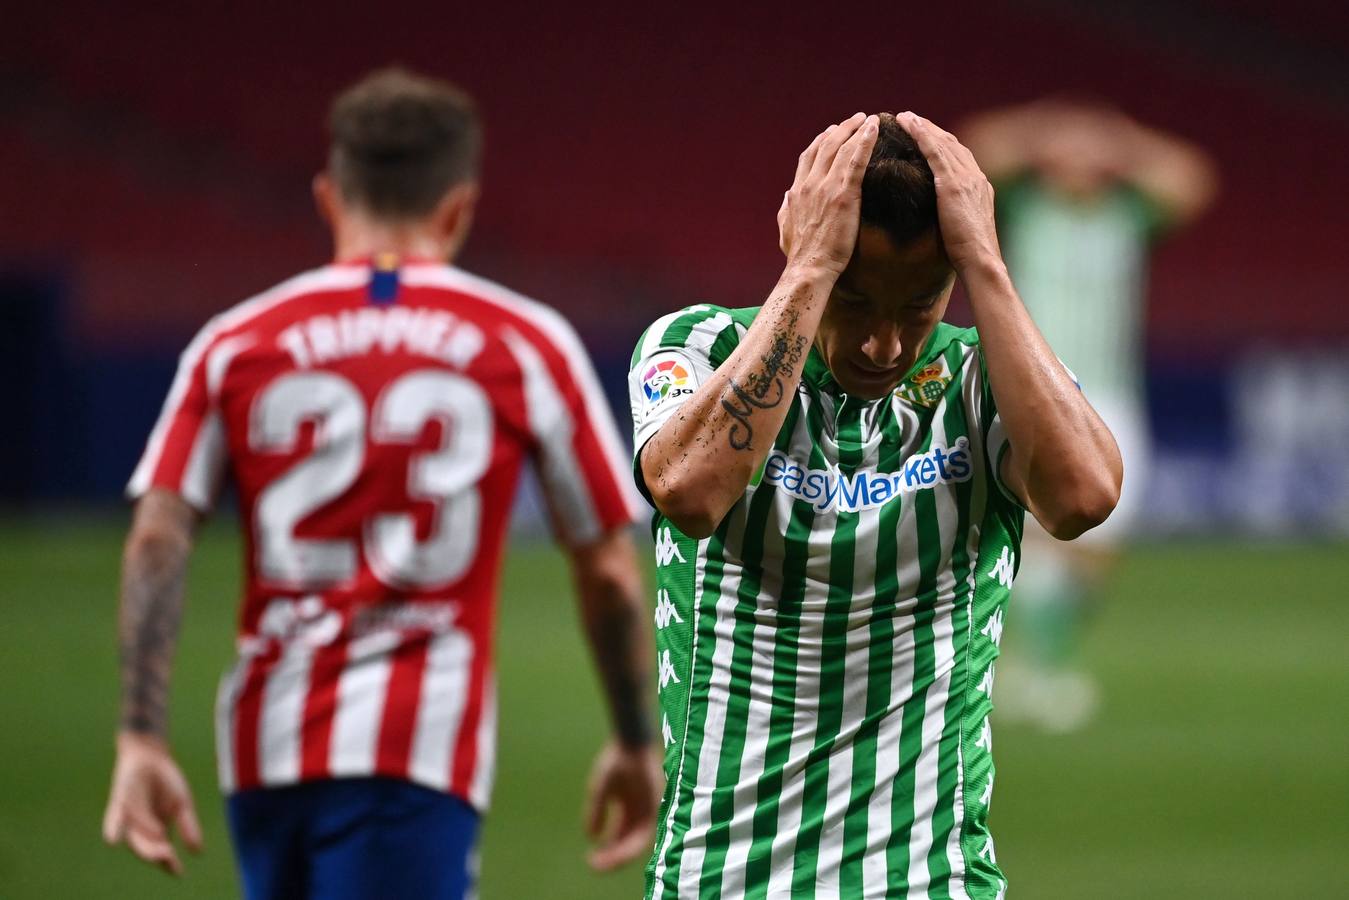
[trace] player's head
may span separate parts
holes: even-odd
[[[321,212],[335,231],[341,251],[343,232],[382,230],[417,236],[416,243],[443,251],[440,255],[452,256],[467,235],[476,199],[482,138],[479,121],[472,99],[456,86],[395,67],[373,72],[340,94],[332,105],[329,121],[331,138],[327,168],[315,178],[314,190]]]
[[[891,113],[879,116],[879,134],[863,179],[859,239],[851,261],[837,282],[818,330],[817,344],[838,384],[849,394],[870,399],[881,398],[898,385],[945,311],[955,278],[941,243],[937,217],[935,182],[930,168],[918,147]]]

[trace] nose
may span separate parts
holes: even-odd
[[[862,346],[862,353],[870,363],[879,369],[893,368],[898,362],[902,351],[901,328],[892,320],[874,321]]]

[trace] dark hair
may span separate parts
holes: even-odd
[[[884,229],[897,246],[904,246],[938,226],[935,181],[928,163],[914,140],[900,125],[893,114],[883,112],[879,117],[879,133],[864,175],[861,191],[861,222]]]
[[[473,99],[453,84],[413,74],[400,68],[388,68],[371,73],[339,95],[332,105],[329,122],[331,134],[329,169],[344,200],[374,215],[394,219],[417,218],[429,214],[451,186],[477,176],[481,146],[481,131]]]

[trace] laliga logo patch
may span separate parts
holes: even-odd
[[[693,395],[696,386],[690,376],[688,368],[675,358],[656,358],[642,377],[642,385],[646,400],[649,405],[657,405],[673,398]]]

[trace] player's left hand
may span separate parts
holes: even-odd
[[[914,139],[932,169],[935,180],[940,231],[948,258],[958,274],[977,263],[1001,260],[994,218],[994,190],[970,151],[949,133],[914,112],[903,112],[896,116],[899,123]]]
[[[664,780],[659,753],[654,745],[637,748],[626,747],[612,740],[601,751],[592,770],[587,799],[586,830],[591,839],[598,842],[587,858],[591,867],[600,871],[609,871],[650,853]]]

